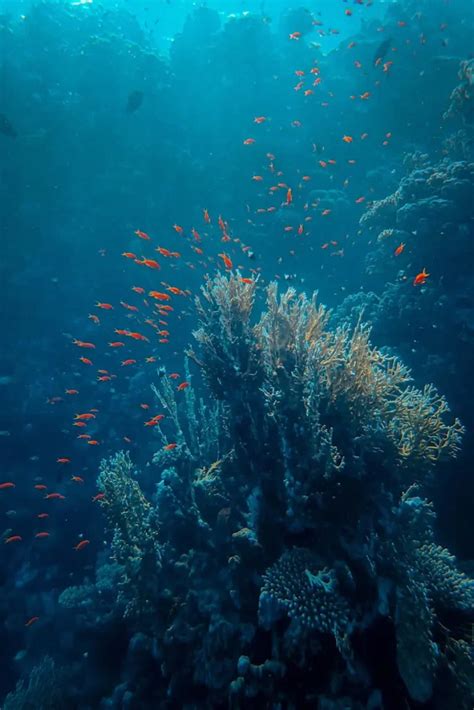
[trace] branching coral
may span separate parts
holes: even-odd
[[[120,452],[113,457],[102,462],[100,473],[98,479],[98,487],[105,495],[102,503],[113,537],[112,545],[114,557],[123,570],[123,579],[119,589],[118,603],[124,606],[124,614],[145,618],[153,608],[153,600],[157,593],[158,578],[161,567],[161,552],[158,540],[158,532],[153,509],[144,496],[137,481],[133,477],[133,468],[129,455]]]
[[[7,695],[3,704],[3,710],[26,710],[36,708],[43,710],[54,710],[68,705],[65,690],[64,678],[62,672],[57,668],[53,659],[46,655],[39,664],[32,669],[26,685],[24,680],[19,681],[15,690]]]
[[[463,429],[432,386],[420,391],[409,384],[409,372],[400,361],[370,345],[370,330],[359,321],[354,329],[330,327],[330,313],[316,301],[290,289],[280,296],[274,284],[267,289],[266,309],[258,317],[254,288],[237,273],[207,281],[199,304],[198,350],[189,354],[201,370],[211,395],[211,411],[219,412],[212,425],[218,441],[198,430],[196,392],[178,398],[168,380],[156,390],[178,443],[173,458],[154,457],[160,469],[153,505],[145,500],[126,454],[104,463],[98,482],[105,495],[104,508],[114,535],[113,552],[123,571],[119,601],[134,627],[146,620],[160,664],[160,682],[174,702],[185,707],[197,688],[206,688],[206,701],[216,706],[246,698],[285,698],[285,673],[303,673],[308,664],[326,664],[325,676],[305,679],[309,696],[295,697],[296,703],[339,686],[342,675],[348,692],[371,694],[370,671],[351,636],[363,637],[382,614],[391,626],[397,649],[397,667],[390,670],[397,685],[403,679],[408,697],[425,702],[435,690],[440,663],[466,695],[466,682],[457,680],[456,656],[439,641],[440,628],[447,628],[453,643],[459,638],[449,626],[448,612],[470,617],[473,610],[472,582],[455,567],[454,559],[434,541],[432,506],[423,497],[424,483],[441,457],[455,457]],[[272,678],[263,677],[260,668],[267,668]]]

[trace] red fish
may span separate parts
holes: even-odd
[[[57,459],[57,463],[64,464],[69,464],[71,461],[71,459],[66,457],[62,457]]]
[[[244,146],[245,145],[251,145],[255,143],[256,142],[255,139],[251,138],[248,138],[243,141]]]
[[[231,269],[233,268],[233,264],[230,258],[224,253],[217,254],[223,261],[226,268],[230,270]]]
[[[76,545],[75,545],[73,549],[76,551],[79,551],[86,547],[89,543],[90,545],[90,541],[86,539],[83,540],[82,540]]]
[[[29,627],[35,623],[41,618],[37,616],[33,616],[25,623],[25,627]]]
[[[150,236],[146,233],[138,229],[133,232],[140,238],[146,240],[150,240]]]
[[[22,541],[22,537],[19,535],[12,535],[14,536],[7,537],[4,541],[5,544],[9,544],[9,543]]]
[[[425,284],[427,279],[430,275],[431,274],[426,273],[426,271],[424,267],[422,271],[422,272],[418,273],[415,277],[413,281],[413,285],[415,286],[417,285],[421,285]]]
[[[0,484],[0,490],[12,488],[16,487],[14,486],[16,485],[12,482],[5,482]]]
[[[84,364],[88,365],[92,365],[93,364],[91,360],[88,358],[82,356],[79,358]]]
[[[134,286],[133,285],[132,290],[139,294],[143,294],[145,291],[145,289],[141,287]]]
[[[170,296],[167,294],[162,292],[156,291],[150,291],[148,295],[153,298],[157,300],[166,301],[170,300]]]
[[[176,448],[177,447],[177,443],[172,443],[168,444],[163,447],[165,451],[170,451]]]
[[[205,223],[208,224],[211,222],[211,221],[207,208],[203,210],[203,218]]]
[[[353,138],[352,137],[348,135],[344,135],[342,138],[343,141],[347,143],[351,143],[353,142]]]
[[[90,349],[95,349],[96,346],[93,344],[94,343],[81,341],[82,340],[73,339],[73,344],[77,346],[78,347]]]
[[[43,531],[35,534],[35,538],[40,538],[38,539],[45,538],[46,538],[50,536],[50,533],[45,531]]]
[[[400,243],[400,245],[395,249],[394,254],[396,256],[398,256],[404,251],[405,243]]]
[[[46,500],[56,499],[61,500],[65,499],[65,496],[57,492],[53,492],[46,495],[44,498]]]
[[[129,252],[123,252],[122,255],[123,256],[126,258],[135,260],[137,259],[137,255],[133,253]]]
[[[65,392],[68,395],[75,395],[79,394],[79,391],[75,389],[66,389]]]
[[[100,308],[104,310],[112,310],[113,308],[113,306],[111,304],[107,303],[97,302],[96,305],[97,308]]]
[[[95,414],[94,414],[90,412],[86,412],[88,413],[76,414],[74,419],[79,420],[83,420],[87,421],[96,418]]]
[[[190,386],[190,383],[188,382],[182,382],[181,384],[177,386],[177,391],[182,391],[186,389],[186,388]]]
[[[135,364],[136,364],[137,361],[134,359],[128,359],[121,362],[121,366],[129,366]]]
[[[138,262],[139,264],[147,266],[149,268],[155,269],[159,270],[161,268],[159,264],[156,260],[152,259],[148,259],[143,257],[141,261],[139,259]]]
[[[105,493],[101,493],[103,492],[97,494],[92,498],[92,502],[96,502],[104,499],[105,497]]]

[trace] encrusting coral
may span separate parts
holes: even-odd
[[[141,700],[165,708],[170,701],[183,707],[200,692],[212,706],[286,701],[302,706],[317,694],[334,703],[351,694],[362,701],[385,691],[377,688],[370,659],[361,649],[370,643],[372,630],[383,622],[397,658],[389,672],[406,696],[423,703],[438,692],[438,669],[443,668],[444,692],[451,693],[459,708],[471,707],[471,687],[466,676],[466,650],[456,630],[474,614],[473,582],[456,568],[454,558],[434,541],[432,505],[424,498],[436,463],[456,456],[463,431],[459,421],[450,418],[447,404],[432,386],[416,390],[404,365],[371,345],[369,328],[359,322],[355,329],[328,327],[330,314],[315,300],[290,289],[279,296],[276,285],[268,286],[265,312],[257,318],[257,282],[244,282],[238,272],[208,280],[197,303],[200,325],[195,334],[198,348],[187,352],[202,372],[203,382],[195,382],[184,399],[164,379],[156,389],[179,446],[154,457],[159,477],[154,500],[146,501],[127,455],[121,454],[103,464],[98,486],[105,494],[103,504],[113,537],[113,554],[122,572],[117,604],[131,629],[147,632],[155,684]],[[206,411],[196,398],[199,387],[206,388],[213,416],[199,422],[197,413]],[[305,678],[290,690],[285,678]]]

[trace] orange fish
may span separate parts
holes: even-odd
[[[89,544],[90,544],[90,541],[86,539],[83,540],[82,540],[76,545],[75,545],[73,549],[77,551],[79,551],[81,550]]]
[[[105,493],[101,493],[103,492],[97,494],[92,498],[92,502],[96,502],[104,499],[105,497]]]
[[[88,443],[86,444],[95,446],[99,445],[100,442],[96,440],[90,440],[86,442]]]
[[[84,483],[84,479],[82,477],[74,475],[74,476],[71,477],[71,481],[83,484]]]
[[[71,461],[71,459],[64,457],[62,457],[57,459],[57,463],[65,464],[69,464]]]
[[[93,343],[81,341],[76,339],[73,339],[73,344],[77,346],[78,347],[90,349],[95,349],[96,346]]]
[[[203,218],[205,223],[208,224],[211,222],[211,219],[209,215],[208,210],[206,207],[203,211]]]
[[[176,448],[177,446],[177,444],[175,443],[171,443],[169,444],[168,444],[163,447],[165,451],[170,451]]]
[[[254,282],[254,280],[250,278],[246,277],[243,277],[239,280],[243,283],[248,284],[253,284]],[[170,376],[171,378],[171,375]]]
[[[402,242],[395,250],[394,253],[395,256],[398,256],[404,251],[405,243]]]
[[[426,271],[424,267],[422,271],[422,272],[418,273],[415,277],[413,281],[413,285],[415,286],[417,285],[421,285],[425,284],[427,279],[430,275],[431,274],[426,273]]]
[[[186,389],[186,388],[190,386],[190,383],[188,382],[183,382],[177,386],[177,391],[182,391]]]
[[[79,358],[84,364],[88,365],[92,365],[93,364],[91,360],[90,359],[83,356],[82,356]]]
[[[43,484],[37,484],[33,487],[37,490],[46,490],[47,488],[47,486]]]
[[[145,291],[145,289],[141,287],[134,286],[133,285],[132,290],[139,294],[143,294]]]
[[[243,141],[244,146],[245,145],[251,145],[255,143],[256,142],[255,139],[251,138],[248,138]]]
[[[66,394],[71,395],[75,395],[79,394],[79,391],[75,389],[66,389],[65,392]]]
[[[344,135],[342,138],[343,141],[347,143],[351,143],[353,142],[353,138],[352,137],[348,135]]]
[[[107,343],[109,346],[115,348],[124,346],[124,343],[120,341],[115,341]]]
[[[150,240],[150,236],[146,233],[142,231],[137,229],[134,233],[139,237],[142,239],[146,240]]]
[[[100,324],[100,320],[98,316],[94,314],[89,314],[88,317],[91,320],[96,324]]]
[[[153,298],[157,300],[163,301],[167,301],[170,300],[170,296],[167,294],[162,292],[156,291],[150,291],[148,295]]]
[[[112,310],[113,308],[113,306],[111,304],[107,303],[97,302],[96,305],[96,307],[106,310]]]
[[[291,204],[293,200],[292,189],[288,187],[286,199],[286,203],[287,205]]]
[[[149,268],[155,269],[159,270],[161,268],[159,264],[156,260],[152,259],[148,259],[143,257],[141,261],[138,261],[139,264],[147,266]]]
[[[233,268],[233,264],[230,258],[224,253],[217,254],[223,261],[226,268],[230,270],[231,269]]]
[[[136,364],[137,361],[134,359],[127,359],[121,362],[121,366],[127,366],[131,365]]]
[[[33,616],[25,623],[25,627],[29,627],[35,623],[41,618],[37,616]]]
[[[5,482],[0,484],[0,490],[11,488],[14,488],[15,486],[16,485],[12,482]]]
[[[301,36],[301,32],[297,31],[289,34],[289,39],[292,40],[299,40]]]
[[[5,544],[9,544],[9,543],[22,541],[22,537],[19,535],[12,535],[14,536],[7,537],[4,541]]]
[[[173,228],[177,233],[182,234],[183,232],[183,227],[177,224],[175,224],[174,223]]]
[[[260,124],[264,122],[266,119],[266,117],[264,116],[258,116],[254,118],[254,123]]]
[[[75,415],[75,419],[78,420],[83,420],[87,421],[88,420],[94,419],[96,418],[95,414],[88,412],[87,413],[77,414]]]
[[[37,515],[37,518],[42,519],[50,518],[48,513],[41,513]]]
[[[45,500],[56,499],[61,500],[65,499],[65,496],[57,492],[52,492],[54,493],[50,493],[45,496],[44,497]]]
[[[136,260],[137,258],[136,254],[129,252],[123,252],[121,255],[127,258]]]
[[[45,538],[46,538],[50,536],[50,533],[45,531],[43,531],[35,534],[35,538],[40,538],[38,539]]]
[[[138,307],[134,306],[122,301],[120,301],[120,305],[126,309],[131,311],[136,312],[139,310]]]

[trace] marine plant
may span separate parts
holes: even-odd
[[[121,453],[103,463],[98,486],[106,496],[102,502],[113,537],[112,552],[122,571],[116,603],[130,630],[132,649],[145,634],[154,681],[127,687],[140,703],[154,702],[157,707],[184,706],[199,697],[210,707],[271,707],[285,701],[301,708],[318,699],[334,708],[350,695],[353,707],[366,707],[389,691],[377,675],[373,641],[383,629],[384,647],[375,651],[386,659],[389,677],[401,698],[425,702],[442,692],[456,708],[472,707],[471,671],[472,653],[462,633],[474,613],[474,583],[457,568],[454,558],[435,541],[433,507],[427,497],[438,462],[457,456],[463,429],[434,387],[414,388],[407,367],[370,344],[370,329],[360,321],[354,329],[329,327],[330,313],[313,298],[289,289],[280,295],[274,283],[267,288],[264,312],[258,317],[257,281],[243,280],[238,272],[208,279],[196,304],[200,324],[194,335],[197,346],[186,353],[202,374],[188,390],[177,392],[164,377],[155,390],[172,424],[175,449],[164,448],[168,440],[162,431],[162,446],[154,459],[158,480],[154,497],[146,499],[128,455]]]

